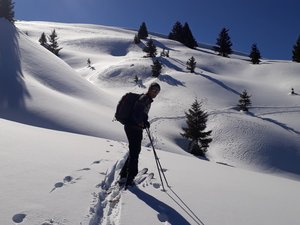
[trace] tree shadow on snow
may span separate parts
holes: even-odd
[[[300,135],[300,131],[295,130],[294,128],[290,127],[285,124],[270,118],[266,118],[258,116],[257,117],[254,113],[250,112],[247,112],[248,115],[255,117],[259,119],[261,119],[268,122],[272,123],[288,131],[294,133],[298,135]],[[285,111],[288,112],[290,111]]]
[[[181,68],[186,66],[182,61],[169,57],[168,58],[162,57],[158,57],[160,62],[165,66],[172,69],[176,71],[185,72],[185,71]],[[175,65],[177,64],[181,65],[179,66]],[[181,66],[183,67],[180,67]]]
[[[221,81],[211,77],[202,73],[203,74],[197,73],[195,74],[200,75],[209,80],[215,83],[225,89],[237,95],[239,95],[241,94],[237,91],[228,86]]]
[[[0,32],[0,56],[2,56],[0,62],[0,72],[1,70],[0,79],[0,107],[1,111],[9,109],[22,108],[24,107],[24,100],[25,96],[30,97],[30,95],[26,88],[25,84],[23,80],[23,76],[21,67],[19,43],[18,42],[18,29],[9,23],[5,23],[5,27],[3,29],[7,32]]]
[[[174,209],[170,206],[166,204],[152,196],[143,191],[138,188],[134,188],[130,191],[143,201],[150,207],[158,213],[157,216],[159,221],[162,222],[166,222],[166,220],[169,224],[176,225],[185,225],[190,224],[185,218]]]
[[[185,86],[184,83],[174,78],[169,75],[165,74],[163,76],[163,74],[161,75],[157,78],[161,81],[173,86]]]

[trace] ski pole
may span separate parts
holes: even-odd
[[[152,146],[155,157],[155,158],[157,161],[158,165],[160,169],[164,179],[168,187],[170,187],[170,185],[169,185],[166,177],[161,164],[158,156],[154,146],[150,132],[149,128],[148,130],[149,134],[148,133],[150,141]]]
[[[146,128],[147,133],[152,147],[153,151],[156,164],[159,175],[161,182],[163,190],[164,192],[165,190],[161,174],[159,166],[157,159],[157,154],[156,154],[154,146],[152,140],[150,133],[150,132],[149,128]]]
[[[164,192],[165,190],[161,174],[162,174],[166,183],[168,187],[170,187],[168,183],[165,175],[160,162],[155,149],[154,146],[151,136],[149,128],[146,128],[147,133],[152,147],[154,155],[156,162],[157,167],[159,174],[163,189]]]
[[[146,128],[147,133],[149,137],[149,138],[153,151],[156,162],[157,167],[159,174],[162,186],[164,191],[166,192],[163,182],[161,174],[161,172],[163,176],[167,186],[170,190],[179,200],[186,208],[186,209],[168,193],[167,193],[169,197],[185,211],[196,223],[200,225],[204,225],[204,224],[199,218],[190,208],[178,195],[171,187],[168,183],[159,159],[156,152],[151,136],[149,128]]]

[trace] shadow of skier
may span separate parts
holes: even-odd
[[[134,188],[130,190],[130,191],[143,201],[150,207],[156,211],[157,211],[158,215],[157,216],[160,222],[164,222],[168,221],[169,224],[176,225],[185,225],[190,224],[185,218],[174,209],[170,206],[160,201],[154,197],[141,190],[138,188]]]

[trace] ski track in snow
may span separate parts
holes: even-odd
[[[121,224],[121,220],[122,194],[123,188],[118,186],[118,179],[119,173],[123,166],[127,157],[127,153],[122,160],[118,161],[109,169],[106,172],[104,180],[96,186],[102,190],[94,196],[98,198],[98,202],[94,206],[90,207],[90,213],[92,217],[88,225],[117,225]],[[147,173],[142,173],[137,175],[135,179],[136,186],[140,186],[145,187],[153,184],[152,181],[154,178],[154,173],[149,173],[145,172]]]

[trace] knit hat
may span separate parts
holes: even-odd
[[[149,90],[155,89],[159,89],[160,90],[161,89],[159,84],[156,82],[152,82],[154,83],[151,83],[148,89]]]

